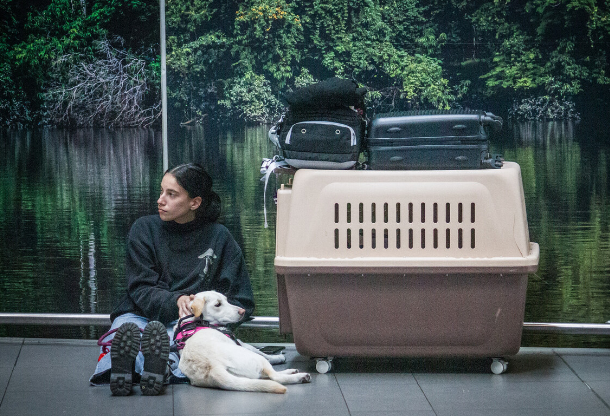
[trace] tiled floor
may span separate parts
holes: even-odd
[[[544,349],[522,348],[519,354],[509,358],[509,371],[501,375],[491,375],[487,360],[395,359],[341,359],[334,362],[333,373],[317,374],[313,361],[299,355],[291,344],[286,346],[288,364],[278,367],[283,368],[288,366],[312,373],[312,384],[290,385],[285,395],[237,392],[197,388],[186,385],[169,386],[165,393],[156,397],[142,396],[138,387],[130,397],[112,397],[108,387],[89,387],[88,379],[99,353],[94,341],[80,341],[0,338],[0,416],[17,415],[177,415],[320,415],[339,416],[396,415],[439,416],[478,415],[519,416],[590,416],[610,415],[610,349]]]

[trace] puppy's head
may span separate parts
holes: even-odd
[[[199,292],[195,295],[195,299],[191,302],[190,306],[193,313],[196,317],[201,317],[213,325],[224,325],[237,322],[242,319],[245,313],[244,309],[229,303],[226,296],[214,291]]]

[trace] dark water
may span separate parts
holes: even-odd
[[[541,252],[539,271],[529,277],[525,321],[599,323],[610,321],[610,172],[610,135],[606,129],[598,128],[592,123],[545,122],[541,123],[526,123],[510,126],[499,141],[493,144],[506,158],[517,162],[521,165],[531,240],[539,243]],[[610,346],[610,338],[586,336],[537,336],[529,335],[524,337],[523,344],[559,346]]]
[[[156,201],[162,170],[161,140],[158,132],[137,129],[111,130],[85,129],[71,132],[56,130],[0,131],[0,312],[59,312],[108,313],[125,287],[123,260],[126,234],[131,223],[139,216],[156,212]],[[525,320],[555,322],[606,322],[610,319],[610,185],[608,181],[610,150],[608,134],[589,129],[580,124],[552,122],[505,126],[502,137],[493,138],[491,150],[521,164],[531,239],[541,245],[540,271],[530,276]],[[275,210],[269,204],[269,229],[263,228],[263,188],[259,171],[262,158],[273,156],[274,149],[267,138],[267,127],[224,129],[178,127],[170,130],[170,165],[193,160],[203,163],[214,177],[217,190],[223,201],[222,220],[242,246],[251,275],[257,303],[256,316],[278,316],[273,262],[275,246]],[[57,328],[0,326],[0,336],[54,336],[96,338],[100,328]],[[609,342],[601,337],[579,336],[532,336],[524,337],[524,345],[585,346],[608,346]],[[264,333],[256,335],[269,339],[276,335]]]

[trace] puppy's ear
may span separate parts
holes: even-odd
[[[201,316],[201,315],[203,311],[205,302],[204,299],[196,297],[192,302],[191,305],[191,309],[196,318],[197,317]]]

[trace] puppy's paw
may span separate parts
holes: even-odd
[[[302,374],[301,383],[310,383],[311,381],[311,375],[308,373],[304,373]]]

